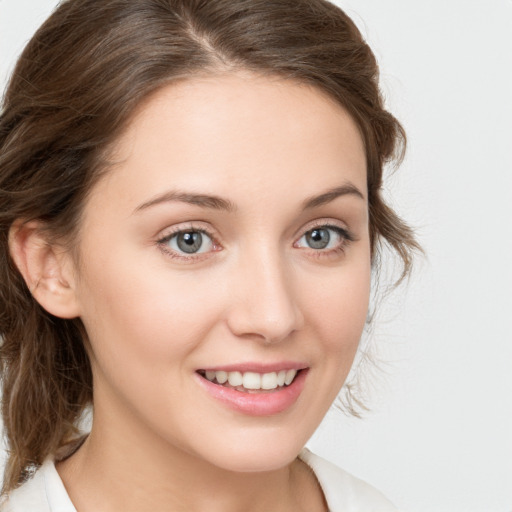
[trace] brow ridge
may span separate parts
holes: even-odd
[[[363,200],[366,200],[364,194],[354,185],[350,183],[345,183],[343,185],[330,189],[323,193],[306,199],[303,203],[303,210],[319,207],[329,203],[341,196],[350,195],[356,196]]]
[[[138,212],[159,204],[169,202],[182,202],[206,208],[218,210],[223,210],[231,212],[236,210],[236,206],[229,200],[213,195],[196,193],[192,193],[180,191],[169,191],[155,197],[137,207],[135,212]]]
[[[237,210],[236,205],[229,200],[213,195],[180,191],[169,191],[155,197],[140,205],[135,210],[136,213],[162,203],[171,202],[182,202],[195,205],[200,207],[218,210],[224,210],[229,212],[233,212]],[[315,208],[329,203],[341,196],[348,195],[353,195],[365,201],[363,193],[351,183],[347,183],[340,186],[332,188],[321,194],[306,199],[302,204],[304,210]]]

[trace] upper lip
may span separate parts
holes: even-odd
[[[266,373],[277,372],[284,370],[301,370],[309,367],[309,365],[301,362],[281,361],[282,362],[268,363],[249,362],[210,366],[199,369],[205,371],[218,371],[233,372],[238,371],[242,373],[247,372],[252,372],[264,374]]]

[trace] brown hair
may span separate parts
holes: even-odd
[[[403,128],[384,108],[378,85],[378,68],[373,54],[353,22],[340,9],[325,0],[65,0],[37,32],[21,55],[6,92],[0,117],[0,334],[3,338],[0,355],[3,390],[2,412],[9,453],[4,478],[3,493],[15,488],[43,460],[77,435],[77,422],[85,407],[92,402],[92,373],[85,348],[86,336],[81,321],[56,318],[37,305],[9,254],[8,233],[15,220],[42,220],[50,236],[69,240],[76,234],[85,197],[105,166],[105,154],[142,100],[165,84],[200,73],[241,69],[270,74],[308,84],[323,90],[347,109],[359,126],[366,148],[371,241],[374,263],[382,243],[391,246],[403,260],[403,277],[410,271],[411,252],[417,245],[411,231],[381,199],[380,191],[384,164],[401,156],[405,140]]]

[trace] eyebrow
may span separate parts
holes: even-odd
[[[198,206],[204,208],[233,212],[237,210],[236,205],[228,200],[214,195],[191,193],[180,191],[168,191],[153,198],[137,207],[133,213],[136,213],[162,203],[171,202],[182,202]],[[341,196],[352,195],[364,200],[365,198],[361,191],[351,183],[346,184],[330,189],[323,193],[306,199],[302,204],[303,210],[315,208],[329,203]]]
[[[311,197],[307,199],[303,202],[303,210],[319,207],[331,202],[339,197],[347,195],[352,195],[357,197],[363,200],[366,200],[365,197],[361,191],[351,183],[345,183],[344,185],[330,189],[322,194]]]
[[[230,201],[217,196],[204,194],[189,193],[180,191],[169,191],[158,196],[140,205],[135,209],[134,213],[144,210],[158,204],[169,202],[182,202],[210,209],[221,210],[232,212],[236,210],[236,206]]]

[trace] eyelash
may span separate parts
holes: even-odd
[[[331,249],[317,249],[309,248],[313,257],[317,258],[334,257],[340,254],[344,254],[349,245],[356,240],[355,236],[347,229],[334,224],[331,224],[320,221],[309,227],[294,244],[294,246],[308,233],[318,229],[325,229],[334,231],[341,239],[339,245]]]
[[[161,238],[156,242],[161,251],[172,258],[180,260],[183,262],[196,262],[209,257],[212,252],[217,252],[221,250],[221,246],[212,232],[202,227],[198,227],[191,224],[185,227],[181,226],[175,229]],[[319,222],[307,228],[293,245],[297,248],[302,249],[309,250],[312,256],[316,258],[332,257],[344,253],[350,244],[356,240],[353,234],[348,230],[337,225]],[[213,250],[202,253],[192,253],[188,256],[181,254],[174,250],[168,247],[168,243],[176,236],[182,233],[188,232],[200,233],[207,236],[211,241],[213,246]],[[324,249],[302,248],[297,247],[298,242],[307,234],[318,229],[333,230],[342,240],[336,247],[329,249]]]
[[[221,246],[216,239],[215,235],[210,231],[204,228],[195,226],[191,224],[185,227],[181,226],[175,229],[161,238],[157,240],[157,244],[161,251],[172,258],[180,260],[184,262],[191,262],[198,261],[207,257],[208,257],[211,252],[218,252]],[[213,251],[202,253],[198,253],[196,254],[192,253],[188,256],[181,254],[174,250],[168,247],[168,243],[177,235],[181,233],[188,233],[186,232],[200,233],[211,239],[213,247]]]

